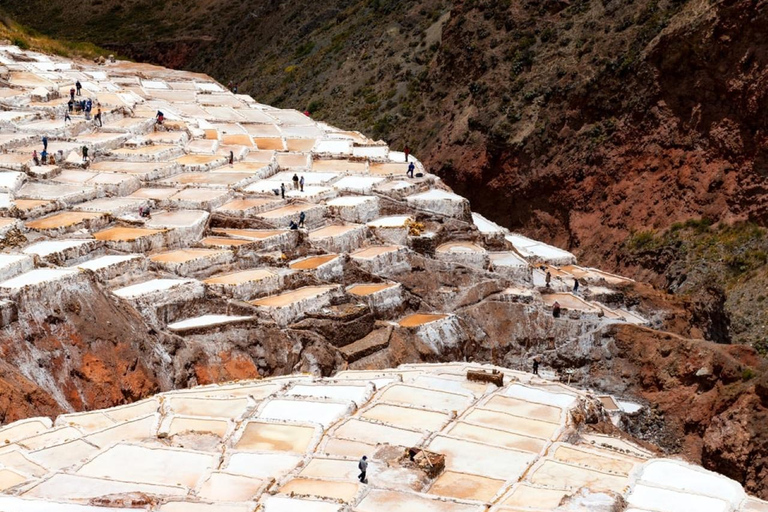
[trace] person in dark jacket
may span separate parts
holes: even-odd
[[[306,216],[304,211],[301,211],[300,214],[299,218],[299,222],[298,226],[301,228],[305,227],[305,220]]]
[[[553,305],[553,317],[555,318],[559,318],[561,313],[561,308],[560,303],[556,301]]]
[[[358,476],[358,480],[362,483],[367,483],[366,472],[367,474],[367,469],[368,465],[367,456],[363,456],[360,460],[358,466],[360,473]]]

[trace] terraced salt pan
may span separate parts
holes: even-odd
[[[462,217],[468,210],[468,201],[464,198],[454,193],[439,189],[430,189],[428,191],[406,197],[407,204],[412,207],[434,213],[454,217]]]
[[[258,416],[261,419],[284,421],[289,421],[301,423],[320,424],[326,429],[344,415],[348,413],[351,407],[349,403],[327,402],[322,402],[301,400],[273,399],[268,402],[261,410]]]
[[[383,490],[373,490],[367,494],[354,510],[361,512],[411,512],[415,511],[424,512],[481,512],[485,511],[485,505],[479,505],[434,499],[426,495]]]
[[[342,504],[306,499],[300,499],[281,496],[266,496],[262,502],[263,512],[294,512],[298,511],[307,512],[340,512],[343,506]]]
[[[171,331],[181,331],[224,325],[252,320],[255,317],[247,316],[235,316],[223,315],[209,314],[169,324],[168,327]]]
[[[174,288],[186,285],[197,283],[197,281],[192,279],[154,279],[112,291],[114,294],[122,298],[131,299],[137,299],[149,294],[161,292],[166,292]]]
[[[561,393],[555,393],[521,385],[510,385],[504,392],[505,396],[511,397],[530,402],[544,404],[556,407],[565,408],[572,406],[575,400],[575,396]]]
[[[575,295],[568,293],[555,293],[551,294],[546,294],[542,295],[542,299],[547,306],[551,306],[556,302],[558,302],[562,308],[589,313],[598,314],[601,312],[601,308],[586,301]]]
[[[255,453],[242,452],[232,454],[229,460],[224,466],[224,470],[230,473],[264,479],[277,478],[293,470],[302,460],[301,456],[283,453]]]
[[[368,231],[366,226],[357,224],[344,224],[342,225],[332,225],[310,232],[308,237],[311,243],[331,252],[341,253],[342,252],[350,252],[358,248],[363,242],[367,236]]]
[[[384,182],[387,178],[364,176],[346,176],[333,183],[333,187],[339,190],[347,192],[354,192],[364,194],[370,194],[372,191],[375,185]]]
[[[351,401],[360,406],[367,401],[370,397],[372,389],[367,386],[333,385],[324,385],[296,384],[286,392],[286,396],[318,397],[338,401]]]
[[[216,467],[218,455],[173,449],[155,448],[118,444],[95,457],[75,472],[80,475],[131,482],[168,485],[180,485],[190,488],[196,487],[201,474]]]
[[[266,422],[251,420],[246,425],[242,434],[235,446],[236,450],[255,451],[275,451],[280,452],[303,453],[309,448],[315,437],[317,431],[315,427],[285,423]]]
[[[85,500],[113,494],[118,494],[138,492],[163,496],[183,496],[188,492],[185,488],[178,486],[169,486],[112,481],[98,478],[64,474],[56,474],[51,478],[33,487],[24,493],[25,497],[41,498],[51,500],[65,500],[71,496],[72,489],[78,489],[78,496]]]
[[[281,288],[282,280],[278,274],[272,271],[265,269],[251,269],[225,274],[215,275],[203,281],[208,287],[219,291],[230,296],[242,299],[243,300],[276,292]]]
[[[379,199],[375,196],[343,196],[327,201],[326,203],[332,213],[336,215],[344,221],[358,223],[365,223],[379,216]]]
[[[576,259],[574,255],[564,250],[527,238],[517,234],[505,235],[506,240],[513,244],[517,251],[527,258],[539,260],[556,265],[566,265],[575,263]]]
[[[492,479],[473,475],[444,471],[434,483],[428,492],[435,495],[469,500],[490,501],[505,484],[504,480]]]
[[[250,302],[253,305],[267,309],[277,323],[284,325],[287,324],[303,316],[307,312],[317,311],[328,305],[333,295],[339,290],[339,286],[329,285],[323,286],[311,286],[274,296],[269,297]]]
[[[313,270],[334,260],[338,259],[338,254],[327,254],[325,255],[308,257],[293,262],[289,265],[291,269],[300,270]]]

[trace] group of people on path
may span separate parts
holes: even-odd
[[[293,189],[304,193],[304,188],[305,180],[303,174],[300,178],[297,174],[294,174],[292,178],[293,185]],[[286,188],[285,184],[281,182],[279,190],[274,188],[273,190],[276,195],[279,193],[282,199],[285,199]]]
[[[299,228],[303,228],[305,227],[306,215],[304,211],[301,211],[299,217],[298,223],[297,223],[293,220],[292,219],[289,223],[289,229],[294,230],[298,230]]]
[[[78,80],[73,88],[70,89],[70,98],[67,104],[68,108],[65,112],[64,119],[64,123],[72,122],[71,113],[76,112],[74,111],[84,112],[86,119],[90,119],[90,115],[94,106],[94,102],[89,98],[78,100],[75,99],[76,96],[82,96],[82,85]],[[96,102],[97,111],[93,119],[94,123],[97,123],[99,127],[103,126],[102,110],[100,104]]]

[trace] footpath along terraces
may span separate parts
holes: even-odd
[[[458,363],[411,365],[385,371],[342,371],[330,380],[301,376],[264,379],[167,392],[134,404],[98,411],[19,421],[0,430],[5,446],[0,449],[0,510],[11,512],[105,512],[127,508],[167,512],[343,512],[390,512],[394,511],[457,512],[587,511],[686,512],[767,511],[768,503],[747,496],[737,482],[680,461],[660,458],[625,435],[606,433],[588,425],[606,422],[600,403],[594,396],[521,372]],[[358,483],[357,461],[364,455],[369,456],[368,483]],[[498,379],[495,383],[467,379],[472,372]]]
[[[602,329],[620,324],[658,326],[664,313],[638,299],[632,280],[580,265],[571,253],[511,232],[481,217],[418,161],[355,132],[340,130],[293,110],[276,109],[228,91],[207,76],[128,62],[76,62],[0,45],[0,323],[4,363],[41,392],[20,395],[46,403],[51,417],[26,419],[0,426],[0,512],[93,512],[132,508],[168,512],[406,511],[447,512],[578,510],[653,512],[765,511],[766,504],[748,497],[737,483],[678,461],[659,459],[651,446],[639,446],[612,425],[637,413],[641,406],[609,395],[596,396],[553,381],[570,378],[542,365],[539,376],[501,368],[486,376],[495,383],[467,379],[467,375],[495,368],[446,361],[492,361],[525,371],[537,355],[575,341],[585,346]],[[65,124],[69,91],[77,81],[103,116],[103,127],[76,111]],[[100,329],[93,339],[81,339],[70,332],[88,307]],[[370,456],[369,484],[357,484],[357,460]],[[46,137],[48,162],[37,162]]]

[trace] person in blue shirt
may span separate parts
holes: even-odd
[[[48,140],[47,136],[43,136],[42,138],[42,142],[44,147],[43,150],[46,151],[47,151],[48,144]]]
[[[411,162],[408,167],[407,176],[413,179],[414,175],[415,166],[413,162]]]

